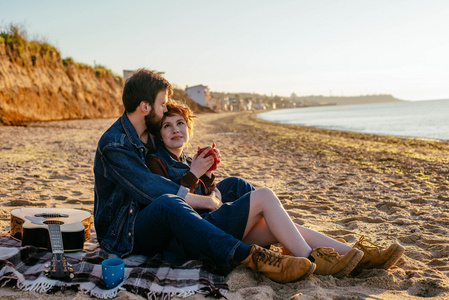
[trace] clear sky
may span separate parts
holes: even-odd
[[[250,92],[288,96],[293,92],[298,95],[346,96],[372,94],[390,94],[404,100],[449,99],[449,0],[228,0],[224,1],[204,0],[197,1],[181,0],[150,1],[138,0],[125,1],[111,0],[62,0],[50,1],[0,0],[0,26],[5,27],[12,23],[22,24],[27,30],[29,38],[43,38],[59,50],[63,58],[72,57],[75,61],[91,65],[100,64],[110,69],[117,75],[122,75],[124,69],[147,68],[165,72],[165,77],[171,82],[181,87],[204,84],[214,91],[237,92]]]

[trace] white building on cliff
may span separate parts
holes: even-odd
[[[187,95],[193,100],[200,105],[210,107],[211,105],[211,98],[210,91],[208,87],[203,85],[198,85],[196,86],[188,87],[187,86],[185,90]]]

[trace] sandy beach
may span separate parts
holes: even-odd
[[[426,297],[449,300],[449,142],[388,137],[276,124],[258,120],[252,113],[221,113],[217,114],[201,114],[196,122],[195,134],[187,153],[193,155],[197,147],[216,143],[223,157],[216,173],[218,180],[231,176],[242,176],[258,187],[268,187],[274,190],[295,222],[335,237],[343,237],[350,246],[363,234],[373,242],[385,246],[393,242],[401,243],[407,250],[395,268],[388,270],[365,270],[356,276],[337,279],[331,276],[313,276],[309,279],[289,284],[278,284],[266,278],[259,282],[255,280],[252,271],[240,265],[228,277],[229,291],[226,298],[233,299],[409,299]],[[116,119],[97,119],[35,123],[18,127],[0,127],[0,230],[3,235],[10,232],[10,210],[24,206],[73,208],[93,211],[93,174],[92,169],[97,140]],[[90,297],[81,293],[69,292],[50,295],[18,291],[9,286],[0,288],[1,299],[84,299]],[[143,299],[128,292],[120,291],[117,299]],[[200,295],[195,295],[187,299],[206,299]]]

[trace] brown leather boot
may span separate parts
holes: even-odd
[[[316,268],[314,273],[320,275],[332,275],[338,278],[346,276],[355,268],[363,256],[363,252],[357,249],[353,248],[344,255],[339,255],[333,248],[323,247],[319,247],[311,251],[311,255],[315,260]]]
[[[334,239],[342,243],[346,243],[346,240],[342,238],[336,238]]]
[[[260,273],[273,280],[282,283],[291,282],[309,277],[315,269],[315,264],[306,258],[300,257],[295,257],[282,255],[273,251],[271,251],[257,245],[252,245],[250,254],[242,263],[258,273]]]
[[[364,255],[362,259],[356,267],[356,270],[375,268],[389,269],[398,261],[405,251],[404,247],[398,244],[393,244],[386,249],[371,242],[364,237],[366,236],[361,236],[358,241],[354,244],[353,248],[359,249],[363,251]]]

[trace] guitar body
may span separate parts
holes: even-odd
[[[36,247],[50,251],[52,250],[48,229],[44,228],[34,228],[32,229],[24,227],[23,233],[22,246],[28,245],[32,245]],[[82,251],[84,246],[84,227],[77,231],[62,232],[63,247],[65,252],[78,251]]]
[[[11,237],[22,242],[22,246],[32,245],[52,252],[52,247],[49,233],[48,224],[57,222],[59,224],[60,230],[62,236],[63,250],[67,252],[74,251],[82,251],[85,241],[90,237],[91,221],[91,215],[88,211],[73,209],[51,208],[19,208],[11,211]]]

